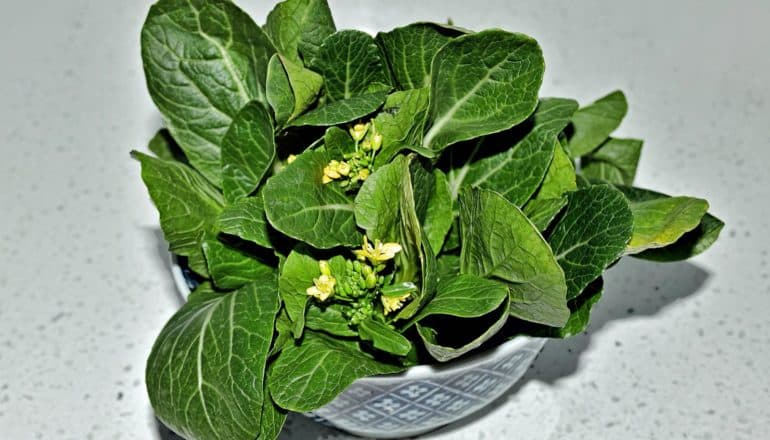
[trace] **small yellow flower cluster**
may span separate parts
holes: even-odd
[[[314,297],[323,302],[333,295],[336,283],[336,279],[331,274],[330,268],[327,261],[322,260],[319,264],[321,275],[319,278],[314,278],[314,285],[306,289],[306,293],[310,296]]]
[[[369,260],[370,263],[376,266],[395,257],[396,254],[402,250],[402,247],[397,243],[383,243],[378,239],[376,239],[374,245],[369,242],[367,237],[364,234],[363,241],[363,247],[359,250],[355,250],[354,253],[359,260],[362,261]]]
[[[325,167],[322,182],[325,184],[338,180],[343,187],[350,187],[359,182],[365,181],[371,173],[376,153],[382,146],[383,138],[381,134],[377,132],[375,125],[372,123],[357,123],[349,129],[349,133],[355,142],[355,151],[344,154],[344,160],[333,160]]]
[[[412,295],[408,293],[404,295],[396,297],[388,297],[384,295],[380,297],[384,310],[384,314],[387,315],[392,312],[398,310],[403,307],[405,301]]]

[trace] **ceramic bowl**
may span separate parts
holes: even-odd
[[[546,340],[541,338],[518,337],[492,349],[442,365],[423,365],[412,367],[400,374],[378,376],[359,379],[330,403],[305,415],[327,425],[359,436],[383,439],[410,437],[434,430],[467,416],[485,407],[505,392],[523,376],[542,348]],[[173,278],[181,296],[186,299],[194,283],[174,260],[172,267]]]

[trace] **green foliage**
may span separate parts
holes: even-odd
[[[581,109],[571,98],[538,98],[545,65],[538,42],[525,35],[498,30],[476,32],[432,23],[416,23],[371,36],[358,30],[337,30],[325,0],[284,0],[271,11],[263,28],[232,2],[224,0],[161,0],[151,7],[141,33],[142,58],[149,91],[166,124],[147,146],[156,157],[133,151],[171,252],[183,257],[201,285],[160,332],[147,364],[147,387],[157,417],[187,439],[272,440],[279,435],[288,411],[308,412],[327,404],[358,378],[399,372],[412,364],[450,361],[516,335],[565,338],[584,331],[603,292],[602,273],[624,255],[659,261],[676,261],[699,254],[715,242],[724,224],[710,213],[705,199],[672,196],[632,187],[643,142],[612,137],[628,109],[624,94],[618,90]]]

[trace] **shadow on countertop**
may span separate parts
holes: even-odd
[[[663,264],[628,258],[623,260],[605,275],[605,294],[593,311],[591,325],[586,333],[564,340],[549,341],[524,377],[509,391],[481,411],[433,433],[427,434],[422,438],[433,438],[479,421],[503,405],[524,386],[532,380],[550,384],[574,374],[578,371],[582,354],[590,345],[592,336],[600,332],[610,322],[633,318],[654,316],[673,303],[684,300],[696,294],[709,278],[710,274],[696,265],[686,262]],[[349,439],[357,438],[327,427],[298,414],[290,414],[280,440]],[[163,440],[182,440],[177,436],[158,422],[159,438]]]

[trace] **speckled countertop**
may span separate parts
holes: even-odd
[[[534,35],[542,44],[548,64],[543,95],[568,96],[587,102],[615,88],[626,90],[631,106],[621,134],[646,139],[638,184],[670,192],[704,196],[727,224],[720,243],[691,262],[661,265],[631,260],[619,264],[608,275],[606,293],[587,335],[549,343],[521,384],[485,412],[427,437],[434,439],[502,439],[664,438],[715,439],[762,438],[770,437],[770,320],[769,216],[770,108],[770,3],[766,1],[553,1],[331,0],[339,28],[358,27],[374,31],[417,20],[451,18],[467,28],[502,27]],[[73,0],[4,3],[0,17],[0,353],[0,439],[171,439],[156,424],[144,389],[143,369],[153,338],[178,306],[155,213],[140,181],[138,165],[128,158],[129,149],[142,147],[161,123],[144,87],[139,54],[139,29],[149,1]],[[284,439],[345,438],[300,417],[289,420]],[[262,22],[270,1],[242,0],[242,4]]]

